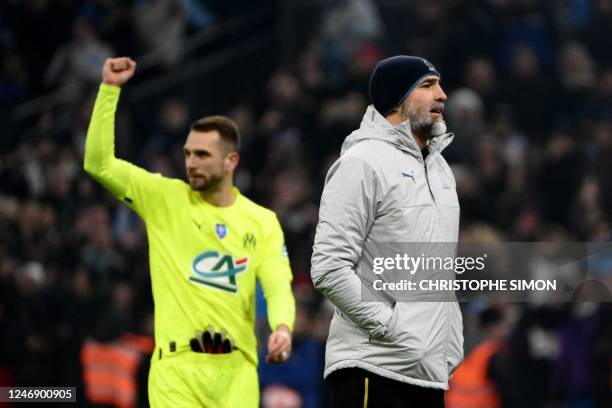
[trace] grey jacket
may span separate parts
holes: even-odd
[[[361,298],[361,281],[358,273],[364,261],[363,250],[368,243],[413,242],[458,242],[459,208],[453,173],[440,153],[452,140],[453,134],[445,134],[430,141],[428,154],[425,161],[407,122],[394,127],[370,105],[359,128],[346,138],[339,158],[328,171],[320,205],[319,221],[316,232],[311,273],[314,286],[336,306],[326,347],[325,376],[341,368],[358,367],[391,379],[429,388],[447,389],[449,376],[463,359],[462,317],[457,302],[364,302]]]

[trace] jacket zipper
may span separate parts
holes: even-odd
[[[448,346],[450,335],[450,313],[451,303],[448,299],[444,302],[445,304],[445,328],[444,345],[442,357],[442,366],[444,370],[448,370],[448,365],[447,361],[448,357]],[[430,184],[428,173],[428,167],[425,159],[423,159],[423,163],[424,167],[426,180],[429,191],[435,206],[437,209],[437,203]]]
[[[431,187],[428,175],[428,171],[427,164],[425,160],[423,160],[423,162],[425,173],[426,180],[429,191],[435,206],[436,205],[437,206],[436,200],[432,190]]]

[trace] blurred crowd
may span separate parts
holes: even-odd
[[[297,10],[275,16],[280,19],[302,14],[313,20],[290,43],[299,45],[286,56],[267,53],[261,57],[274,69],[265,70],[261,81],[248,84],[249,92],[230,88],[214,106],[197,104],[180,89],[204,95],[210,92],[210,82],[195,79],[176,85],[176,92],[151,96],[145,105],[130,100],[127,86],[117,116],[117,154],[151,171],[182,179],[184,172],[181,149],[191,121],[208,114],[224,113],[238,122],[242,135],[241,163],[235,181],[244,194],[276,212],[283,226],[294,275],[294,289],[298,305],[293,358],[286,366],[273,367],[261,363],[262,403],[269,407],[324,407],[327,396],[321,376],[325,341],[333,307],[312,290],[309,267],[320,194],[327,169],[338,156],[343,139],[358,126],[368,103],[367,82],[376,61],[393,54],[424,55],[442,72],[442,85],[448,95],[445,118],[456,139],[444,153],[455,174],[461,209],[461,239],[467,241],[549,241],[610,242],[612,222],[612,12],[611,0],[417,0],[413,1],[323,0],[309,4],[288,3]],[[82,168],[84,139],[103,61],[113,55],[140,56],[163,49],[155,75],[176,70],[184,61],[180,50],[185,38],[243,13],[248,2],[219,2],[200,0],[8,0],[0,5],[0,103],[2,138],[0,142],[0,385],[83,385],[81,348],[88,339],[110,343],[127,334],[151,336],[153,322],[145,229],[138,218],[85,174]],[[492,304],[463,303],[466,354],[490,334],[481,323],[489,316],[504,328],[494,332],[503,342],[490,372],[504,407],[596,407],[610,404],[611,322],[610,303],[581,304]],[[69,101],[18,121],[11,119],[19,104],[64,89]],[[253,61],[245,59],[218,77],[236,82]],[[291,21],[280,21],[277,42],[283,45],[291,34]],[[262,340],[266,334],[265,306],[260,302],[257,332]],[[612,271],[609,261],[596,278],[609,281]]]

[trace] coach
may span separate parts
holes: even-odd
[[[330,386],[332,407],[384,406],[389,407],[442,407],[450,375],[463,359],[462,318],[457,302],[366,302],[361,299],[362,289],[359,274],[364,262],[364,246],[370,243],[399,242],[458,242],[459,208],[453,175],[441,152],[453,139],[443,120],[444,103],[447,98],[440,85],[440,74],[433,65],[423,58],[408,56],[396,56],[379,62],[371,75],[369,89],[372,104],[367,109],[359,128],[346,138],[339,158],[328,171],[322,197],[312,259],[312,277],[315,288],[327,297],[336,307],[327,341],[324,377]]]

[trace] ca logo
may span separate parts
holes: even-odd
[[[192,274],[187,278],[191,281],[200,284],[209,286],[234,293],[238,291],[236,275],[246,270],[248,265],[248,257],[238,259],[234,259],[231,255],[225,254],[220,254],[216,251],[207,251],[198,255],[192,262]]]

